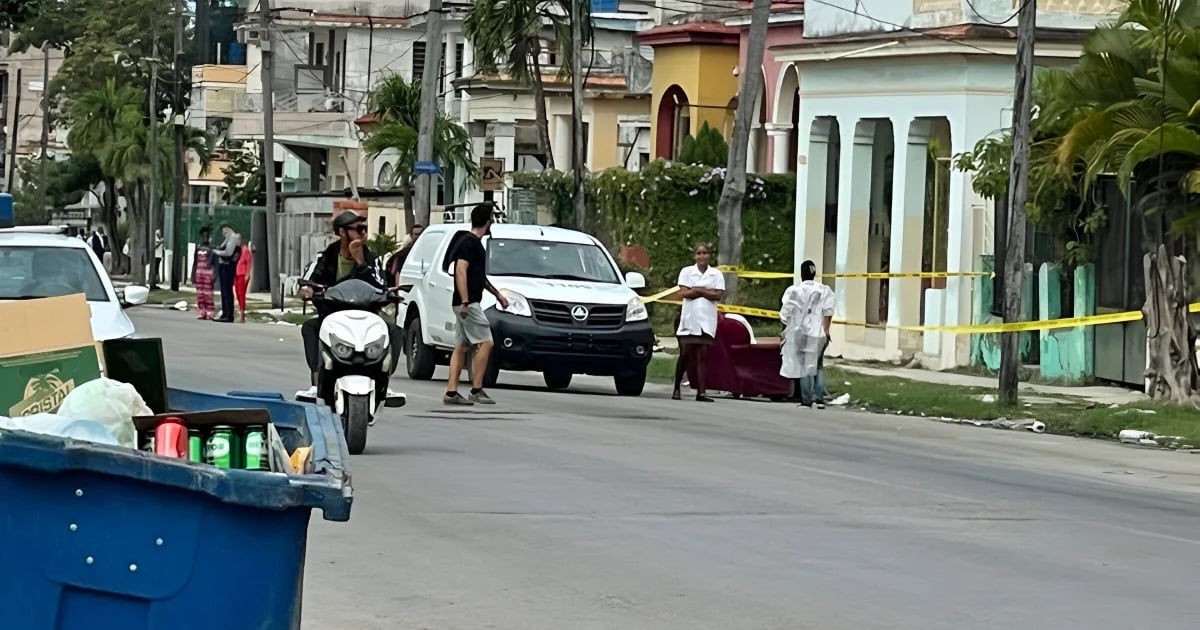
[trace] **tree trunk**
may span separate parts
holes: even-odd
[[[1144,263],[1146,302],[1142,310],[1146,327],[1148,364],[1146,370],[1147,392],[1152,398],[1179,404],[1194,402],[1200,379],[1196,357],[1196,331],[1191,322],[1189,311],[1187,267],[1185,257],[1169,255],[1166,245],[1159,244],[1155,252],[1144,254]]]
[[[405,209],[406,233],[411,232],[412,228],[416,223],[416,216],[414,202],[414,189],[411,181],[407,178],[402,182],[403,196],[403,201]],[[427,224],[432,222],[432,216],[425,220]]]
[[[103,217],[105,224],[106,231],[109,237],[109,246],[111,257],[111,268],[110,273],[114,275],[125,269],[125,258],[123,254],[124,239],[120,236],[118,228],[119,220],[118,214],[119,212],[115,180],[106,178],[102,180],[105,186],[105,190],[102,203]]]
[[[128,217],[129,233],[131,242],[130,251],[131,277],[134,284],[142,285],[146,284],[146,233],[147,225],[146,218],[147,214],[144,206],[146,202],[145,183],[138,179],[130,188],[128,211]]]
[[[743,82],[739,93],[728,161],[722,192],[718,205],[719,246],[718,250],[720,265],[740,266],[743,241],[742,228],[742,209],[745,197],[747,156],[749,137],[756,104],[763,87],[762,63],[764,55],[771,0],[754,0],[748,37],[747,60],[742,72]],[[737,273],[726,273],[726,301],[734,301],[737,293]]]
[[[545,157],[545,166],[547,170],[555,170],[555,165],[553,153],[550,142],[548,116],[540,62],[538,58],[541,52],[540,39],[532,47],[532,60],[533,98],[535,106],[535,116],[538,129],[538,149]],[[504,165],[509,170],[515,170],[515,165]]]

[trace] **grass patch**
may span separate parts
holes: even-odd
[[[195,303],[195,293],[180,291],[172,291],[168,289],[157,289],[150,291],[147,302],[154,304],[173,304],[181,300],[187,301],[190,305]]]
[[[652,357],[647,369],[647,377],[648,381],[664,383],[673,383],[676,362],[677,360],[675,356],[667,357],[656,355]]]
[[[918,416],[981,420],[1034,418],[1046,424],[1047,433],[1109,439],[1115,439],[1121,430],[1132,429],[1148,431],[1160,436],[1179,436],[1181,444],[1200,446],[1200,413],[1193,409],[1148,401],[1114,407],[1100,405],[1077,399],[1067,399],[1057,404],[1048,403],[1008,408],[981,400],[984,395],[995,394],[994,388],[952,387],[895,377],[864,375],[829,366],[826,370],[827,386],[833,396],[849,392],[853,406],[879,412]]]

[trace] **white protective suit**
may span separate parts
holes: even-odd
[[[833,290],[825,284],[810,280],[788,288],[783,297],[780,317],[785,329],[783,334],[781,376],[790,379],[804,378],[816,375],[818,362],[826,341],[824,318],[834,315],[835,300]]]

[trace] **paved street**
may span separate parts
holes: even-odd
[[[310,532],[304,602],[305,629],[731,629],[1200,628],[1200,456],[1148,451],[1091,441],[978,429],[840,410],[806,411],[791,405],[722,400],[710,405],[671,401],[665,388],[652,386],[640,400],[617,398],[608,380],[582,380],[564,394],[539,391],[540,376],[505,374],[501,381],[530,386],[494,390],[497,407],[448,415],[438,401],[443,383],[413,383],[398,375],[393,385],[410,396],[407,409],[386,411],[370,435],[367,454],[352,458],[355,506],[349,523],[328,523],[315,516]],[[164,337],[171,382],[178,386],[219,391],[246,389],[291,392],[308,383],[297,328],[277,325],[220,325],[196,322],[193,313],[135,310],[139,334]]]

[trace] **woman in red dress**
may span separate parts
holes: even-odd
[[[240,321],[244,324],[247,301],[247,292],[252,263],[251,248],[249,244],[244,244],[241,248],[240,256],[237,263],[234,288],[237,301],[240,308]]]

